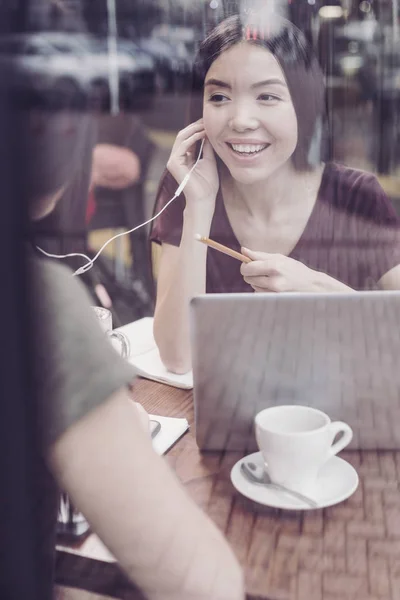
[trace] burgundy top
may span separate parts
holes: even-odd
[[[400,220],[391,203],[373,174],[344,167],[335,163],[328,163],[325,167],[316,202],[303,234],[289,256],[316,270],[321,271],[357,290],[376,289],[378,280],[389,270],[400,263]],[[210,293],[233,292],[253,292],[252,288],[244,280],[240,273],[240,262],[213,249],[208,249],[206,291]],[[182,193],[153,223],[150,239],[156,242],[179,246],[181,238],[185,203]],[[211,227],[210,238],[240,252],[240,245],[231,227],[220,190],[217,196],[215,211]],[[166,171],[157,196],[155,214],[172,198],[178,186],[171,174]]]

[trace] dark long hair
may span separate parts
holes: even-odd
[[[321,140],[325,115],[325,93],[324,78],[317,59],[312,49],[301,32],[290,22],[275,15],[271,15],[268,20],[254,25],[244,23],[240,15],[235,15],[226,19],[213,29],[201,45],[194,62],[192,84],[192,94],[189,113],[191,123],[202,116],[203,104],[202,92],[206,75],[212,64],[222,53],[239,43],[247,43],[267,49],[276,59],[284,73],[297,118],[298,126],[298,143],[292,157],[293,165],[299,170],[308,170],[321,161]]]

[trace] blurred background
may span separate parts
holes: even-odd
[[[396,207],[400,211],[400,126],[399,113],[400,91],[399,0],[175,0],[51,0],[47,3],[30,0],[28,16],[20,33],[0,35],[0,65],[13,62],[16,86],[34,88],[40,101],[50,108],[62,106],[66,110],[86,109],[92,111],[96,125],[96,143],[90,177],[90,194],[77,182],[60,204],[55,214],[37,225],[38,242],[49,252],[60,253],[83,251],[94,254],[111,235],[132,228],[152,215],[157,186],[178,130],[185,126],[193,58],[200,41],[222,19],[237,12],[254,13],[261,10],[280,13],[296,24],[305,34],[314,48],[326,77],[330,126],[329,137],[329,158],[352,167],[374,172]],[[157,273],[157,249],[151,249],[147,241],[147,229],[143,228],[110,244],[96,265],[86,276],[86,282],[97,303],[113,307],[116,326],[153,312],[154,301],[154,277]],[[18,25],[18,3],[9,1],[8,10],[15,4],[15,21]]]

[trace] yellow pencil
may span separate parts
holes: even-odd
[[[206,237],[201,236],[198,234],[194,237],[199,241],[216,250],[232,257],[242,262],[247,263],[251,262],[250,258],[217,242]]]

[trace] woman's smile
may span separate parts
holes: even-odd
[[[252,159],[258,158],[261,154],[265,154],[265,150],[269,148],[271,144],[267,143],[251,143],[247,141],[241,142],[226,142],[227,146],[229,147],[237,159],[242,160],[244,159],[248,161]]]

